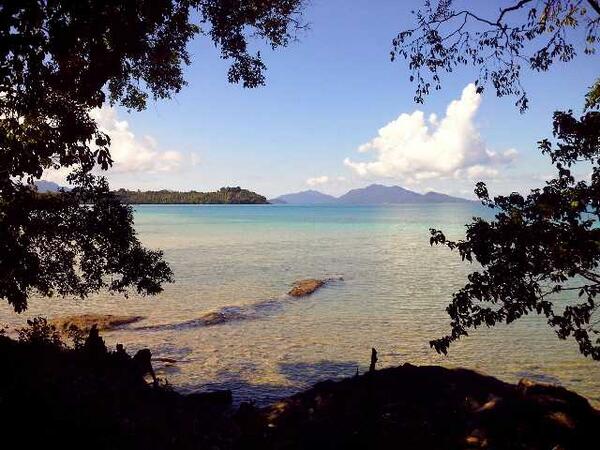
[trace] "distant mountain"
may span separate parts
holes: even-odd
[[[430,191],[423,195],[424,199],[428,202],[435,203],[463,203],[474,202],[471,200],[465,199],[463,198],[450,196],[446,194],[438,193],[439,192]]]
[[[424,196],[415,192],[403,188],[399,186],[387,186],[375,184],[363,188],[354,189],[338,198],[337,203],[346,204],[370,205],[377,204],[413,203],[421,203]]]
[[[287,202],[278,198],[273,198],[275,199],[270,199],[267,201],[271,204],[287,204]]]
[[[301,204],[305,205],[312,204],[329,204],[333,203],[337,201],[336,197],[329,195],[313,190],[308,190],[300,192],[288,194],[280,196],[270,201],[272,203],[297,204]]]
[[[469,203],[473,201],[436,192],[429,192],[425,194],[421,194],[398,186],[388,186],[377,184],[373,184],[364,188],[354,189],[337,198],[314,190],[310,190],[296,193],[283,195],[268,201],[274,204],[325,204],[360,205],[399,204],[408,203]]]
[[[56,183],[49,181],[41,180],[35,181],[36,190],[41,193],[46,192],[58,192],[62,187]]]

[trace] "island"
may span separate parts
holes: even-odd
[[[194,190],[186,192],[168,190],[148,191],[134,191],[122,189],[114,191],[117,195],[124,203],[135,204],[268,204],[266,197],[242,188],[238,187],[223,187],[215,192],[199,192]]]

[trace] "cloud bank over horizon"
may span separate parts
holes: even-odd
[[[156,173],[163,172],[172,172],[179,169],[184,159],[183,155],[177,151],[160,149],[157,141],[151,136],[147,135],[139,137],[134,134],[126,120],[118,120],[117,111],[114,107],[103,107],[92,111],[91,116],[96,120],[99,129],[109,135],[111,140],[110,151],[114,162],[111,172],[119,173],[136,172]]]
[[[311,187],[315,187],[320,185],[327,184],[329,181],[329,177],[325,175],[321,176],[313,177],[306,179],[306,184]]]
[[[187,159],[192,167],[197,166],[200,162],[198,155],[194,153],[185,156],[179,151],[162,149],[156,139],[151,135],[138,136],[134,133],[127,120],[119,120],[116,107],[105,106],[91,111],[90,115],[96,122],[99,130],[107,134],[110,138],[110,152],[114,163],[108,171],[103,171],[97,168],[94,172],[103,176],[107,176],[111,181],[114,176],[132,174],[157,175],[178,172],[183,166]],[[57,170],[53,169],[45,169],[42,179],[63,185],[67,185],[66,178],[73,168],[63,167]]]
[[[400,180],[407,184],[418,184],[424,180],[441,179],[465,179],[469,180],[495,177],[500,167],[510,164],[516,157],[517,151],[511,148],[500,152],[490,150],[478,132],[474,120],[481,103],[481,95],[477,93],[475,85],[471,83],[464,88],[460,99],[452,101],[447,107],[445,116],[440,120],[434,113],[426,119],[423,111],[417,110],[410,114],[405,113],[378,130],[378,135],[358,148],[358,153],[374,153],[375,159],[371,161],[356,161],[347,157],[343,163],[362,178],[384,178]]]

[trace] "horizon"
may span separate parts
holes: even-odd
[[[283,193],[273,197],[268,196],[256,191],[234,183],[231,185],[224,185],[210,191],[200,191],[193,188],[188,190],[181,190],[164,188],[150,189],[142,190],[138,188],[114,188],[115,191],[121,190],[138,191],[158,191],[181,192],[215,192],[220,189],[238,187],[254,192],[255,194],[262,195],[269,200],[275,200],[285,196],[300,194],[311,192],[317,193],[333,197],[337,199],[346,194],[352,191],[359,190],[363,190],[374,186],[378,186],[391,188],[396,187],[408,191],[424,195],[431,193],[441,194],[472,201],[474,200],[464,197],[451,195],[447,193],[434,190],[418,191],[397,184],[389,185],[381,183],[371,183],[363,186],[359,186],[351,188],[346,191],[336,195],[326,193],[317,189],[310,188],[299,191]],[[64,188],[68,186],[63,186],[56,182],[44,179],[36,181],[38,182],[47,183],[51,183],[58,188]]]
[[[375,9],[365,0],[359,0],[349,9],[340,0],[311,2],[304,13],[311,28],[298,36],[299,41],[275,52],[258,45],[268,67],[266,86],[249,90],[227,83],[227,62],[221,61],[211,43],[198,38],[189,45],[193,63],[184,70],[188,85],[170,101],[151,102],[147,111],[130,113],[123,108],[105,106],[94,114],[100,125],[111,137],[115,166],[106,174],[113,189],[128,188],[212,191],[224,185],[240,185],[271,198],[287,193],[314,188],[332,196],[370,183],[397,184],[418,192],[433,190],[472,199],[475,182],[486,181],[492,194],[504,194],[514,191],[525,192],[549,178],[553,171],[549,159],[539,153],[537,140],[551,136],[552,112],[579,105],[599,66],[596,59],[581,54],[570,63],[559,63],[547,73],[525,72],[522,77],[531,99],[529,111],[520,115],[512,97],[497,98],[490,88],[482,95],[474,92],[472,71],[463,68],[443,77],[443,90],[433,91],[423,104],[413,103],[415,85],[409,81],[404,62],[388,60],[392,39],[415,19],[409,12],[421,5],[420,1],[401,2],[383,1]],[[496,12],[496,4],[473,6],[484,13]],[[54,182],[65,174],[50,174]]]

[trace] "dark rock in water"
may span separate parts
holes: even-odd
[[[313,293],[317,290],[322,287],[327,283],[334,281],[342,281],[343,279],[341,276],[336,278],[318,279],[308,279],[300,280],[295,282],[292,288],[287,294],[294,297],[301,297],[309,295]]]
[[[241,318],[241,315],[233,313],[230,311],[214,311],[205,314],[198,319],[202,324],[206,326],[210,326],[224,323]]]
[[[309,295],[313,293],[325,284],[325,280],[311,279],[306,279],[295,282],[292,288],[288,294],[294,297],[301,297]]]
[[[179,361],[177,359],[166,357],[152,357],[152,361],[162,362],[164,363],[171,364],[175,364]]]
[[[73,315],[55,318],[50,320],[49,323],[61,331],[66,331],[73,327],[75,327],[83,331],[88,332],[91,330],[94,324],[99,331],[110,330],[122,326],[134,323],[145,319],[141,316],[119,316],[108,314],[82,314],[80,315]]]

